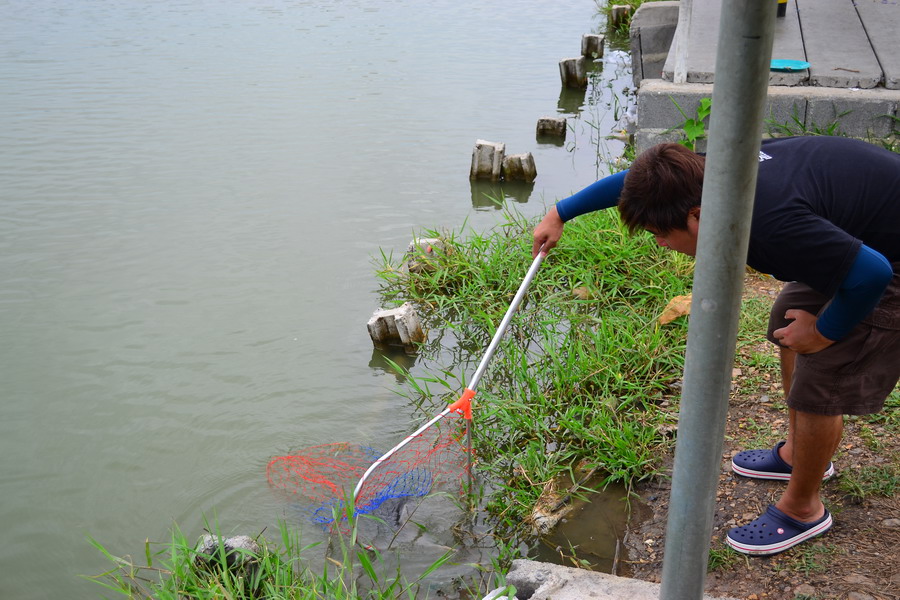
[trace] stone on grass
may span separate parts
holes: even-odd
[[[216,572],[224,568],[231,572],[236,577],[250,578],[253,574],[258,565],[259,557],[262,551],[261,547],[253,538],[243,535],[224,538],[206,533],[200,540],[196,548],[193,564],[194,568],[202,572]],[[222,560],[224,554],[224,565]]]

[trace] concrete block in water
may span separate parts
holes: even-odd
[[[424,341],[425,337],[419,318],[412,304],[408,302],[395,309],[380,309],[375,311],[366,325],[371,338],[376,345],[400,344],[407,346]]]
[[[593,34],[586,34],[582,36],[581,50],[582,56],[593,58],[599,58],[603,56],[605,43],[605,36]]]
[[[501,143],[496,143],[483,140],[477,140],[473,152],[470,173],[470,179],[489,179],[495,181],[499,180],[501,173],[503,160],[505,153],[505,144]]]
[[[627,5],[614,5],[610,8],[609,21],[611,26],[617,27],[625,23],[631,13],[631,6]]]
[[[528,153],[512,155],[505,158],[503,162],[503,176],[508,181],[519,181],[532,182],[536,179],[537,173],[532,153]]]
[[[227,538],[206,534],[200,540],[196,548],[193,563],[194,569],[204,572],[216,572],[224,568],[229,571],[236,577],[250,578],[256,570],[262,550],[259,544],[252,537],[241,535]],[[225,564],[222,564],[223,552]]]
[[[407,249],[406,256],[405,269],[411,273],[420,273],[426,271],[435,269],[433,262],[440,255],[447,254],[450,250],[443,238],[416,238],[410,242]]]
[[[567,131],[566,123],[566,118],[562,117],[543,117],[538,120],[536,128],[536,134],[538,138],[545,137],[556,137],[565,139]]]
[[[586,66],[586,60],[583,56],[576,58],[570,58],[564,59],[559,62],[560,75],[563,86],[569,88],[586,88],[588,84]]]

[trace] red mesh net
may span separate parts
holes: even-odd
[[[355,509],[357,513],[366,514],[374,512],[388,499],[424,496],[438,489],[449,489],[453,486],[460,487],[468,468],[468,453],[466,443],[466,420],[455,412],[450,412],[419,434],[411,437],[405,445],[375,467],[366,479],[356,498]],[[267,477],[270,485],[311,502],[312,520],[321,523],[333,522],[336,508],[341,512],[345,501],[351,497],[357,484],[368,468],[383,454],[371,448],[347,443],[334,443],[311,447],[290,455],[273,458],[267,465]]]

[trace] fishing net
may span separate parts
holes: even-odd
[[[372,448],[348,443],[333,443],[310,447],[290,455],[275,457],[267,464],[267,478],[270,485],[308,503],[311,521],[326,525],[346,515],[345,504],[355,494],[355,513],[372,514],[388,500],[421,497],[438,490],[461,489],[464,476],[468,474],[469,454],[466,437],[467,427],[466,411],[448,409],[384,455]]]

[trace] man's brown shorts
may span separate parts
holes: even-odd
[[[900,379],[900,263],[894,263],[894,276],[877,307],[843,339],[823,350],[815,353],[798,355],[787,401],[788,406],[799,411],[824,415],[859,415],[877,413],[883,408],[885,400]],[[786,284],[774,303],[770,316],[767,339],[780,346],[772,334],[774,330],[787,326],[792,321],[783,317],[788,309],[800,309],[817,315],[827,306],[829,299],[806,285],[794,282]]]

